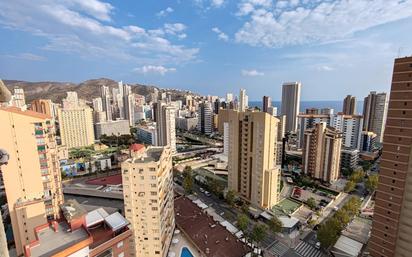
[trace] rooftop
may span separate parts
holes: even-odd
[[[128,162],[135,163],[142,163],[157,162],[159,161],[164,149],[163,147],[150,147],[146,149],[146,151],[141,154],[140,154],[133,158],[127,160]]]
[[[35,118],[44,119],[51,119],[51,117],[42,113],[34,112],[36,111],[26,110],[22,110],[21,108],[15,107],[0,107],[0,111],[1,110],[13,113],[27,116]]]
[[[72,221],[74,219],[78,219],[87,214],[87,211],[75,200],[67,200],[65,203],[60,206],[61,209],[65,218],[68,222]]]
[[[57,227],[57,232],[55,232],[53,228],[49,226],[39,231],[38,235],[39,243],[37,246],[31,247],[30,251],[32,257],[46,257],[51,256],[56,253],[60,252],[83,241],[88,239],[89,235],[84,228],[80,228],[74,231],[70,231],[69,226],[66,222],[60,222]]]
[[[208,215],[189,199],[184,197],[180,197],[175,200],[175,205],[176,221],[177,225],[194,244],[198,249],[202,251],[205,256],[215,257],[239,257],[244,256],[252,250],[240,241],[218,222],[214,221],[212,217]]]

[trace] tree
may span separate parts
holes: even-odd
[[[340,225],[338,221],[333,218],[329,220],[324,224],[323,225],[322,224],[317,232],[317,238],[323,248],[327,248],[334,244],[337,240],[339,236],[339,231]]]
[[[349,180],[349,182],[348,180],[345,186],[344,191],[348,193],[352,192],[355,188],[356,184],[353,180]]]
[[[313,210],[314,209],[316,208],[316,202],[314,198],[313,197],[309,197],[311,198],[307,199],[306,203],[309,207],[309,208]]]
[[[355,182],[356,183],[362,182],[364,178],[365,174],[364,170],[361,168],[358,169],[352,173],[352,174],[349,179]]]
[[[262,224],[258,224],[257,222],[253,228],[250,238],[257,243],[261,242],[264,238],[266,236],[267,230],[267,226]]]
[[[282,227],[283,225],[281,221],[275,216],[269,221],[269,228],[270,228],[272,232],[277,233],[281,232],[282,231]]]
[[[236,196],[236,192],[233,190],[229,190],[226,195],[226,201],[229,205],[234,206]]]
[[[366,179],[365,185],[368,191],[371,192],[375,191],[378,185],[378,175],[376,174],[372,175],[370,175],[367,180]]]
[[[239,216],[238,214],[237,221],[237,225],[238,227],[241,231],[245,232],[248,227],[248,226],[250,222],[249,218],[244,214],[240,214]]]
[[[191,173],[187,173],[184,177],[183,183],[183,187],[185,191],[187,194],[191,194],[193,191],[193,185],[194,183],[193,178]]]

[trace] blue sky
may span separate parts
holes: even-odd
[[[390,87],[393,59],[399,55],[412,55],[412,0],[294,0],[286,1],[264,0],[179,0],[175,1],[129,0],[116,1],[98,0],[40,0],[32,1],[20,0],[0,1],[0,78],[36,81],[66,81],[79,82],[93,78],[106,77],[133,83],[153,84],[161,87],[189,89],[204,94],[223,96],[227,92],[238,93],[240,88],[246,88],[250,101],[259,99],[266,94],[277,100],[281,98],[281,84],[285,81],[302,81],[302,100],[341,100],[347,93],[362,98],[371,90],[388,91]]]

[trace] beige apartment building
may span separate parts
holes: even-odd
[[[278,120],[269,113],[248,111],[244,112],[240,112],[236,110],[226,110],[228,113],[229,150],[228,157],[228,183],[229,189],[233,190],[246,200],[252,204],[263,208],[268,209],[277,203],[279,198],[280,168],[276,164],[276,153],[277,131]]]
[[[62,144],[67,146],[68,148],[88,146],[94,143],[93,113],[93,111],[90,107],[86,106],[76,106],[68,108],[58,109],[58,117],[60,128],[60,132]]]
[[[381,160],[378,186],[376,193],[372,231],[369,243],[369,251],[372,257],[406,257],[411,256],[412,250],[412,57],[396,58],[394,65],[388,113],[383,143],[383,150]]]
[[[175,225],[173,198],[172,154],[169,147],[153,147],[145,148],[142,146],[136,151],[131,153],[132,157],[121,164],[125,210],[125,216],[131,224],[133,235],[130,243],[131,247],[131,256],[142,257],[165,257],[171,242]]]
[[[306,130],[304,134],[303,151],[303,169],[304,173],[309,175],[314,178],[327,182],[331,182],[335,181],[339,178],[340,164],[342,140],[342,133],[338,131],[334,128],[327,125],[323,122],[319,123],[315,123],[313,127]]]
[[[52,219],[59,218],[59,206],[63,201],[63,197],[61,185],[61,177],[59,163],[57,156],[57,149],[54,126],[50,121],[50,117],[46,115],[28,110],[24,111],[18,108],[12,107],[0,108],[0,132],[1,136],[0,147],[4,149],[9,153],[10,157],[8,164],[2,167],[3,177],[17,252],[18,256],[24,253],[24,246],[35,240],[35,228],[40,225],[47,223],[47,219]]]

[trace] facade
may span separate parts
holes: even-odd
[[[176,112],[175,108],[169,105],[162,101],[158,101],[160,102],[156,103],[154,108],[156,125],[157,131],[157,144],[160,146],[170,146],[172,152],[176,152],[176,139],[175,122]]]
[[[344,100],[343,103],[343,108],[342,113],[346,115],[355,115],[356,113],[356,97],[355,97],[351,95],[347,95]]]
[[[124,135],[130,135],[130,132],[129,121],[125,120],[118,120],[114,121],[112,120],[110,121],[104,122],[100,122],[95,124],[95,129],[96,139],[98,139],[103,135],[111,136],[112,135],[117,135],[115,136]]]
[[[366,131],[363,131],[361,134],[360,147],[360,151],[363,152],[372,152],[376,150],[376,139],[377,135],[375,133]]]
[[[145,144],[156,146],[158,145],[157,140],[157,133],[156,124],[150,124],[146,125],[140,125],[136,127],[136,136],[139,141],[144,143]]]
[[[395,59],[393,73],[389,105],[388,116],[383,143],[383,149],[381,158],[379,180],[378,187],[376,193],[372,231],[368,246],[370,255],[374,257],[399,257],[410,256],[412,249],[412,218],[411,214],[412,202],[412,116],[412,57],[401,58]]]
[[[238,110],[242,112],[246,110],[248,106],[248,96],[246,94],[246,90],[244,89],[240,89],[239,99],[239,103]]]
[[[333,116],[333,120],[331,122],[331,126],[343,133],[342,142],[342,147],[350,148],[355,149],[359,149],[360,145],[361,135],[363,123],[363,117],[359,115],[346,115],[339,113]]]
[[[102,86],[101,89],[102,108],[102,112],[103,110],[106,114],[106,120],[109,121],[113,119],[112,116],[112,111],[110,97],[110,90],[108,86]]]
[[[346,115],[342,113],[333,114],[326,114],[326,112],[322,115],[319,109],[307,110],[307,114],[299,114],[299,123],[298,146],[303,148],[303,140],[305,131],[310,128],[313,128],[315,124],[322,122],[329,126],[333,127],[342,133],[343,139],[342,143],[342,147],[357,149],[359,149],[360,145],[361,136],[362,130],[363,120],[362,116],[358,115]]]
[[[30,106],[30,110],[40,113],[42,113],[53,118],[53,120],[55,116],[54,107],[52,101],[49,99],[37,99],[33,101],[32,102]]]
[[[48,219],[59,218],[59,206],[63,201],[60,168],[57,156],[57,146],[55,138],[55,129],[50,117],[43,114],[31,111],[23,111],[18,108],[11,107],[9,108],[0,108],[0,120],[1,147],[7,150],[10,157],[8,165],[2,166],[2,170],[4,182],[16,247],[18,256],[24,252],[24,246],[35,240],[35,235],[34,230],[37,225],[46,223]]]
[[[213,110],[210,102],[204,102],[199,104],[198,115],[198,119],[197,130],[202,133],[208,135],[212,134],[213,130]]]
[[[268,106],[268,111],[267,111],[270,115],[275,116],[279,115],[278,114],[277,109],[277,107],[271,106],[269,108]]]
[[[263,102],[262,100],[263,105],[262,108],[263,106],[262,110],[263,112],[267,112],[269,111],[269,107],[273,106],[272,105],[271,98],[268,96],[263,96]]]
[[[228,188],[237,192],[243,198],[252,204],[266,209],[270,208],[278,202],[279,198],[280,168],[275,164],[276,159],[277,125],[278,121],[275,117],[263,112],[254,112],[250,111],[244,112],[229,110],[228,116],[229,132],[228,177]]]
[[[303,172],[317,179],[330,183],[336,181],[339,177],[341,152],[342,138],[342,134],[334,128],[326,125],[326,123],[317,123],[311,128],[306,130],[304,135],[303,154]]]
[[[131,88],[129,85],[125,84],[123,84],[123,100],[124,118],[128,120],[129,120],[129,124],[130,126],[134,126],[135,122],[134,118],[135,118],[134,112],[135,106],[135,95],[132,93]]]
[[[363,118],[364,116],[363,131],[371,131],[377,134],[377,142],[382,143],[387,115],[388,109],[388,97],[386,93],[378,93],[373,91],[364,99]]]
[[[101,97],[96,98],[92,99],[93,106],[93,110],[96,112],[103,112],[103,102]]]
[[[285,136],[286,130],[286,116],[284,115],[280,115],[282,116],[277,116],[278,121],[279,120],[277,132],[277,138],[280,142]]]
[[[198,117],[177,117],[176,120],[176,128],[183,130],[190,131],[196,129],[198,124]]]
[[[300,106],[301,84],[300,82],[294,82],[290,83],[284,83],[282,86],[282,97],[281,114],[286,116],[286,132],[293,132],[297,131],[298,125],[298,117]]]
[[[358,166],[359,158],[359,151],[358,149],[342,148],[341,151],[341,169],[344,169],[353,170]]]
[[[93,144],[95,136],[94,137],[93,118],[93,112],[91,108],[87,106],[78,106],[73,108],[65,109],[58,109],[58,117],[60,128],[60,132],[62,144],[67,146],[68,148],[88,146]]]
[[[132,157],[121,164],[122,174],[124,200],[126,217],[129,221],[133,232],[133,236],[130,241],[131,249],[130,247],[131,256],[142,257],[166,257],[172,239],[175,223],[173,201],[172,153],[169,147],[150,147],[141,151],[132,153]]]
[[[229,123],[227,122],[226,121],[223,125],[224,129],[223,138],[223,154],[226,156],[230,155],[229,154]]]
[[[11,100],[9,104],[10,105],[14,107],[22,108],[25,107],[26,103],[25,102],[25,96],[24,91],[22,88],[16,87],[14,88],[14,92],[12,96]]]

